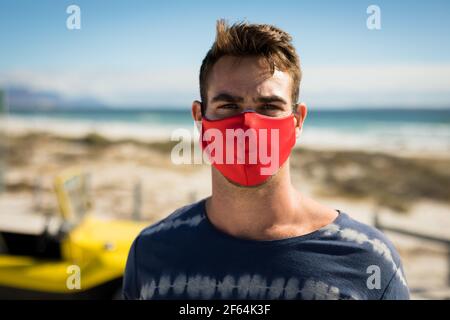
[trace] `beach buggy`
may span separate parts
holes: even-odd
[[[92,214],[89,199],[89,175],[77,170],[69,170],[64,172],[55,179],[55,188],[61,215],[46,219],[43,230],[30,233],[26,233],[15,230],[2,230],[0,225],[0,299],[108,299],[121,298],[122,279],[128,253],[131,244],[137,234],[148,224],[132,220],[108,220],[97,218]]]

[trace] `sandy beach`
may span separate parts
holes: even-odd
[[[174,165],[169,154],[176,142],[162,138],[154,139],[136,139],[102,135],[92,132],[79,132],[69,135],[60,134],[56,131],[45,132],[41,129],[23,128],[19,130],[3,132],[7,152],[6,157],[5,192],[0,194],[0,224],[25,215],[58,215],[58,208],[53,190],[53,178],[64,169],[77,167],[91,174],[92,198],[96,214],[107,217],[132,217],[136,212],[136,205],[133,200],[137,191],[141,196],[139,216],[150,224],[163,218],[179,207],[210,195],[210,169],[208,165]],[[450,154],[414,153],[400,155],[385,151],[316,149],[300,145],[292,154],[291,163],[293,183],[302,192],[333,208],[342,210],[362,222],[373,224],[376,212],[382,224],[422,234],[450,240]],[[442,244],[392,232],[386,232],[401,254],[408,282],[412,290],[412,297],[417,299],[436,298],[450,298],[449,267],[449,248]]]

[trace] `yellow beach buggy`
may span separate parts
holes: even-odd
[[[0,226],[0,299],[120,299],[123,274],[129,249],[134,239],[147,223],[131,220],[108,220],[97,218],[90,212],[90,204],[88,199],[89,175],[77,170],[65,171],[55,179],[55,189],[60,209],[61,215],[46,219],[43,230],[28,233]]]

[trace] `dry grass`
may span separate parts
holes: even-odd
[[[301,149],[294,151],[291,161],[293,168],[300,170],[309,178],[319,184],[319,192],[324,195],[336,195],[361,199],[366,198],[374,200],[378,205],[383,206],[399,211],[407,211],[412,204],[416,201],[424,199],[450,202],[450,160],[418,158],[406,158],[380,153],[373,153],[358,151],[318,151]]]

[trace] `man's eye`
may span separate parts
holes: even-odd
[[[268,104],[270,105],[266,105],[262,106],[262,109],[265,110],[277,110],[281,109],[277,106],[273,105]]]
[[[222,106],[221,106],[218,108],[224,109],[235,110],[239,108],[236,104],[227,104]]]

